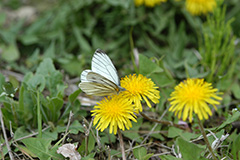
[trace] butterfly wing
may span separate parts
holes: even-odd
[[[113,82],[118,86],[120,85],[119,78],[117,72],[117,71],[109,57],[103,51],[99,49],[97,49],[94,54],[93,58],[92,59],[92,63],[91,68],[92,66],[92,71],[101,75],[107,79]]]
[[[85,70],[87,74],[86,76],[82,74],[81,78],[86,78],[86,81],[82,81],[79,85],[79,86],[83,91],[89,95],[102,96],[110,95],[115,94],[117,94],[119,90],[118,86],[114,83],[106,78],[97,73],[92,72],[88,72],[88,74],[86,70]]]
[[[81,82],[88,82],[87,77],[88,73],[93,71],[89,70],[84,70],[81,74],[80,78]]]

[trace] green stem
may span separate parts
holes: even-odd
[[[41,138],[42,138],[42,120],[40,106],[40,100],[39,91],[37,91],[37,112],[38,126],[38,137]]]
[[[214,160],[218,160],[217,159],[215,155],[210,144],[208,140],[205,132],[202,124],[199,118],[198,119],[198,115],[197,117],[200,128],[202,134],[204,138],[204,140],[208,148],[210,153],[211,153]]]
[[[134,68],[136,73],[140,72],[138,71],[138,67],[135,62],[134,53],[133,54],[134,50],[134,43],[132,35],[133,31],[133,27],[131,27],[129,35],[130,46],[131,52],[130,50],[131,56],[131,58],[133,65]]]

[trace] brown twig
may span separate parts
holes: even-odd
[[[64,135],[66,135],[68,132],[71,121],[72,118],[74,114],[73,115],[72,111],[70,111],[69,116],[68,123],[66,128],[65,133]],[[64,136],[64,137],[62,141],[62,146],[64,144],[66,136]]]
[[[159,120],[148,117],[147,115],[142,112],[140,114],[145,118],[149,120],[150,121],[158,123],[165,125],[168,125],[176,127],[183,130],[186,130],[186,128],[178,124],[173,123],[169,121]]]
[[[122,159],[125,160],[126,160],[126,158],[124,146],[122,134],[119,128],[118,129],[118,133],[120,145],[122,155]]]

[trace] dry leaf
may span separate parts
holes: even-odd
[[[68,157],[71,159],[69,160],[80,160],[81,158],[81,156],[78,151],[74,150],[76,149],[76,146],[74,144],[68,143],[70,144],[65,144],[62,146],[58,148],[57,152],[58,154],[62,154],[65,158]]]

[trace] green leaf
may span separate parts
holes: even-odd
[[[50,92],[50,96],[57,96],[59,93],[59,89],[58,87],[62,86],[66,86],[63,83],[63,77],[61,73],[62,72],[57,71],[54,66],[53,63],[52,59],[48,58],[47,58],[42,61],[37,69],[36,74],[39,74],[45,77],[46,82],[46,86],[49,90]],[[60,87],[64,90],[66,88],[62,87]],[[60,92],[61,93],[63,93],[62,89]],[[61,96],[63,96],[62,94]]]
[[[100,140],[101,144],[104,144],[115,143],[117,138],[114,134],[104,133],[106,132],[100,132],[99,134],[101,138]]]
[[[171,155],[160,155],[162,156],[158,156],[163,160],[184,160],[181,158],[177,158]]]
[[[12,44],[7,46],[3,45],[0,45],[1,50],[2,48],[2,52],[1,56],[3,59],[4,60],[8,62],[12,62],[18,60],[20,56],[19,53],[19,52],[15,44]]]
[[[156,73],[163,72],[162,68],[161,68],[156,64],[148,58],[145,56],[141,54],[139,54],[139,73],[144,75],[147,76],[151,75],[152,73]]]
[[[232,148],[231,152],[233,156],[233,159],[238,159],[240,156],[240,149],[239,151],[240,145],[240,133],[234,140],[232,144]]]
[[[236,99],[240,99],[240,85],[238,83],[234,83],[232,86],[232,90],[233,94],[234,95]]]
[[[136,122],[132,122],[133,127],[132,128],[131,127],[129,131],[125,131],[124,130],[123,135],[131,139],[132,140],[136,141],[137,142],[141,142],[140,137],[140,135],[138,133],[140,127],[141,127],[143,119],[142,118],[138,118],[137,124]]]
[[[195,138],[199,136],[199,135],[192,133],[186,132],[180,129],[174,127],[170,127],[168,130],[168,137],[170,138],[174,138],[179,136],[184,139],[188,141]]]
[[[78,58],[77,60],[77,57],[73,57],[70,59],[65,60],[67,61],[62,61],[61,66],[64,70],[70,74],[70,75],[74,76],[78,75],[76,76],[80,75],[83,69],[82,68],[81,62]]]
[[[5,78],[0,72],[0,95],[3,91],[3,88],[2,87],[5,83]]]
[[[143,159],[141,158],[147,154],[147,152],[146,148],[142,147],[140,147],[133,150],[133,152],[134,156],[138,159]]]
[[[2,12],[0,15],[0,26],[3,26],[4,22],[5,24],[6,17],[6,13]]]
[[[23,44],[28,45],[35,43],[36,43],[40,40],[39,39],[36,35],[30,34],[32,35],[24,35],[20,38]]]
[[[57,140],[58,136],[58,134],[57,130],[50,131],[52,130],[50,128],[46,130],[42,133],[42,138],[52,140],[50,141],[54,141]]]
[[[222,105],[229,106],[232,101],[232,96],[230,94],[232,93],[226,93],[223,97],[222,103],[224,104]]]
[[[3,158],[8,152],[7,146],[5,145],[3,145],[1,149],[0,159],[5,159]],[[2,145],[5,141],[2,142]],[[6,158],[5,158],[6,159]]]
[[[84,37],[81,32],[80,28],[79,28],[76,26],[74,26],[73,29],[74,34],[77,40],[79,47],[84,51],[82,52],[87,52],[87,53],[91,52],[91,47],[89,43]]]
[[[41,92],[44,90],[46,82],[44,76],[39,74],[35,74],[28,82],[28,86],[29,88],[27,89],[35,90],[33,91],[37,90]]]
[[[204,148],[202,148],[195,144],[189,142],[181,138],[178,138],[177,141],[177,143],[179,147],[181,153],[184,160],[196,160],[200,158],[201,152],[205,151],[204,150]]]
[[[162,73],[154,73],[150,76],[157,85],[157,86],[164,87],[168,86],[172,84],[174,84],[175,80],[168,77],[165,72],[160,72]]]
[[[95,141],[96,143],[94,136],[91,134],[89,134],[88,145],[88,152],[91,153],[95,147]]]
[[[48,117],[50,121],[55,122],[59,119],[60,113],[60,109],[62,108],[63,104],[63,99],[61,99],[57,97],[53,97],[53,98],[48,99],[48,103],[47,106],[50,111],[51,112],[47,112]]]
[[[140,148],[135,148],[133,151],[133,153],[136,159],[137,158],[139,160],[148,160],[153,154],[154,153],[150,154],[147,154],[147,152],[146,148],[142,147],[138,147]]]
[[[47,49],[44,54],[44,58],[53,58],[51,59],[55,58],[55,42],[53,41]]]
[[[23,126],[22,126],[18,128],[17,129],[14,133],[14,138],[15,140],[22,137],[29,135],[30,133],[25,130],[27,129]]]
[[[74,102],[80,93],[82,91],[79,89],[73,92],[73,93],[69,95],[69,100],[72,104]]]
[[[55,72],[56,72],[56,70],[53,63],[52,59],[48,58],[45,58],[40,64],[38,68],[37,69],[36,74],[49,75],[50,75]]]
[[[78,134],[79,131],[83,133],[84,133],[84,126],[83,128],[82,124],[80,124],[78,120],[75,120],[69,127],[69,129],[70,133],[77,134]],[[57,126],[56,128],[58,133],[63,132],[65,132],[66,128],[66,126]]]
[[[14,93],[15,95],[15,90],[12,84],[13,83],[7,82],[5,82],[2,87],[4,91],[7,95],[11,95],[11,97]]]
[[[22,141],[25,145],[28,150],[35,154],[37,158],[42,159],[48,160],[53,159],[57,159],[55,160],[62,159],[62,156],[54,152],[49,149],[51,146],[51,141],[50,139],[38,138],[26,138],[28,139],[23,139]]]
[[[240,112],[238,111],[236,112],[234,112],[233,115],[229,115],[227,120],[226,120],[216,129],[219,130],[223,128],[227,125],[230,124],[235,121],[239,119],[240,115]]]

